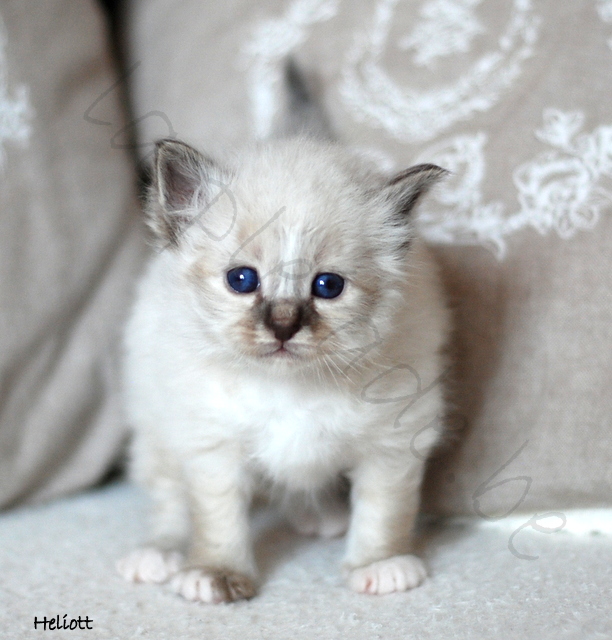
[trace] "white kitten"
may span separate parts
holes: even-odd
[[[303,532],[337,536],[345,531],[342,507],[333,490],[342,476],[350,481],[351,514],[344,565],[349,586],[358,592],[387,593],[416,587],[425,577],[423,563],[410,553],[410,538],[418,508],[424,455],[435,443],[439,433],[431,425],[444,414],[441,380],[444,364],[441,352],[449,330],[449,320],[434,261],[414,231],[413,208],[419,198],[445,171],[429,164],[412,167],[389,181],[337,146],[301,137],[252,147],[233,168],[219,165],[183,143],[168,140],[158,143],[148,217],[159,249],[140,285],[137,302],[126,332],[125,387],[127,414],[134,431],[133,475],[148,487],[155,504],[152,543],[121,561],[118,566],[127,579],[171,583],[185,598],[207,602],[229,601],[254,596],[257,572],[249,539],[248,510],[253,491],[266,485],[282,491],[289,519]],[[418,434],[418,455],[412,452]]]

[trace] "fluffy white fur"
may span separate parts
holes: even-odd
[[[148,217],[159,249],[143,278],[125,339],[125,392],[127,416],[134,430],[133,476],[148,487],[154,502],[152,542],[120,563],[120,570],[127,579],[160,582],[171,579],[172,587],[188,599],[213,603],[251,597],[256,591],[257,572],[249,539],[248,506],[255,491],[271,490],[299,531],[337,536],[346,529],[346,511],[336,494],[340,476],[349,480],[351,511],[344,568],[350,588],[366,593],[387,593],[416,587],[426,576],[422,561],[410,554],[410,538],[418,508],[424,457],[440,435],[432,425],[443,416],[443,348],[449,329],[449,319],[433,258],[414,233],[412,206],[443,171],[433,166],[417,167],[388,181],[338,147],[298,137],[253,148],[233,168],[218,165],[182,143],[167,141],[159,145]],[[262,319],[263,308],[291,315],[299,306],[307,319],[291,339],[281,343]],[[262,282],[254,293],[238,294],[227,285],[226,272],[237,265],[256,268]],[[312,278],[325,271],[341,274],[347,283],[340,297],[328,300],[311,296]],[[418,432],[418,456],[413,441]]]

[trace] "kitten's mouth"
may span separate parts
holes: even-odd
[[[292,350],[288,349],[284,342],[279,345],[275,345],[273,349],[263,354],[263,357],[267,358],[290,359],[298,357],[296,353]]]

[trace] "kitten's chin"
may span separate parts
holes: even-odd
[[[263,366],[286,369],[291,368],[299,368],[309,361],[308,350],[298,345],[291,344],[275,344],[264,345],[260,350],[252,354],[254,359]]]
[[[283,346],[281,346],[267,353],[262,356],[263,358],[284,359],[282,360],[291,359],[295,359],[299,357],[296,354]]]
[[[259,358],[264,360],[286,362],[303,360],[303,354],[293,346],[281,344],[283,345],[273,345],[267,348],[259,354]]]

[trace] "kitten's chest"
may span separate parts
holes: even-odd
[[[353,395],[330,390],[302,390],[289,386],[275,388],[255,385],[247,393],[241,418],[245,452],[252,467],[277,481],[295,488],[308,489],[325,483],[349,466],[354,454],[354,442],[360,430],[359,402]]]

